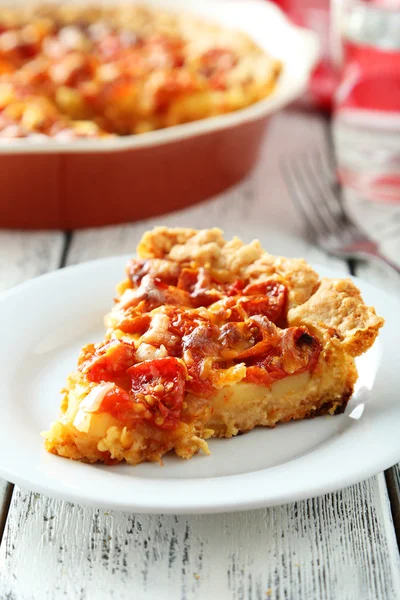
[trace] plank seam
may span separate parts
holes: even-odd
[[[2,503],[0,517],[0,545],[1,545],[6,525],[8,515],[12,498],[14,488],[14,484],[7,482],[6,489],[4,496],[4,499]]]
[[[64,233],[64,241],[63,248],[59,265],[58,269],[63,269],[66,265],[69,252],[71,245],[73,234],[73,232],[69,230],[66,230],[62,233]]]
[[[390,503],[390,508],[392,516],[398,547],[400,552],[400,501],[399,490],[396,482],[396,478],[393,472],[393,469],[390,469],[384,472],[389,501]]]

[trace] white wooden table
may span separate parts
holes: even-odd
[[[86,508],[54,500],[0,481],[0,600],[42,600],[64,598],[71,600],[198,600],[262,600],[400,600],[400,562],[397,542],[400,538],[400,471],[398,467],[359,484],[323,497],[269,509],[223,515],[184,517],[121,514]],[[74,232],[0,232],[0,285],[3,290],[34,276],[71,264],[108,255],[133,252],[143,231],[154,224],[203,227],[221,226],[229,237],[236,233],[247,240],[257,236],[270,252],[305,258],[332,265],[346,273],[350,269],[346,263],[328,257],[309,244],[304,237],[302,224],[294,211],[279,169],[279,159],[314,147],[328,153],[328,125],[321,117],[287,112],[272,120],[259,165],[252,176],[235,188],[208,202],[181,212],[137,224]],[[356,207],[364,222],[367,214],[372,232],[384,238],[384,249],[396,259],[400,230],[398,209],[375,210]],[[377,267],[355,265],[356,273],[400,294],[400,281]]]

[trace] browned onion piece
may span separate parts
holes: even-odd
[[[248,322],[257,328],[262,337],[260,341],[250,348],[238,354],[236,358],[240,360],[264,354],[272,348],[278,345],[280,338],[279,332],[277,328],[269,319],[264,316],[257,315],[248,319]]]
[[[321,345],[317,339],[310,335],[306,327],[292,327],[283,331],[282,339],[280,347],[281,349],[281,365],[285,372],[289,374],[305,370],[309,368],[313,368],[321,350]]]

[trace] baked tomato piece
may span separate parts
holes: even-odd
[[[194,75],[187,71],[182,71],[178,69],[175,69],[166,74],[164,79],[154,93],[155,112],[161,112],[166,111],[175,100],[180,97],[193,92],[199,89],[199,85]]]
[[[219,332],[218,327],[207,322],[203,322],[198,324],[190,333],[185,334],[182,340],[183,344],[182,346],[189,377],[186,387],[189,392],[197,396],[204,398],[208,398],[213,393],[214,388],[210,377],[205,376],[203,367],[205,362],[219,355],[220,343],[218,339]]]
[[[228,286],[226,290],[226,295],[229,296],[233,296],[241,294],[245,286],[245,282],[243,280],[239,279],[238,279]]]
[[[99,412],[105,412],[111,415],[123,423],[127,424],[131,422],[133,418],[148,417],[143,408],[143,413],[133,410],[133,399],[128,392],[117,386],[116,386],[106,394],[99,408]]]
[[[193,306],[198,307],[202,306],[206,307],[221,299],[221,294],[216,288],[216,284],[212,279],[211,275],[207,270],[202,267],[197,269],[187,268],[182,269],[179,278],[177,286],[179,289],[184,290],[189,294],[193,302]]]
[[[153,424],[164,430],[171,430],[176,428],[179,423],[185,390],[186,370],[179,360],[173,357],[167,357],[142,362],[134,365],[127,371],[131,379],[131,389],[136,401],[143,403],[152,415]]]
[[[177,37],[168,36],[160,34],[154,34],[147,38],[144,50],[148,66],[153,69],[155,67],[167,69],[178,69],[184,65],[185,59],[185,41]]]
[[[131,344],[116,339],[103,343],[94,345],[92,344],[85,346],[78,361],[78,367],[80,372],[84,373],[89,380],[94,382],[105,381],[112,381],[116,382],[124,378],[128,369],[134,364],[135,356],[135,347]]]
[[[203,54],[200,59],[200,73],[204,75],[208,80],[211,87],[218,90],[225,90],[227,86],[226,79],[227,74],[234,68],[238,61],[237,57],[231,49],[227,48],[213,48]]]
[[[151,323],[151,319],[150,315],[146,314],[142,315],[136,313],[134,307],[128,309],[125,313],[123,318],[117,323],[117,328],[125,333],[130,334],[138,334],[143,335],[149,328]]]
[[[245,309],[249,316],[258,315],[262,315],[275,322],[281,317],[286,303],[287,291],[285,286],[274,280],[268,280],[246,286],[243,290],[243,295],[249,297],[242,302]]]
[[[248,361],[246,375],[246,381],[267,385],[271,385],[275,381],[291,375],[303,373],[304,371],[314,372],[322,347],[319,341],[309,333],[306,327],[293,327],[285,330],[282,335],[279,344],[271,348],[265,352],[264,356],[251,357],[253,360]]]

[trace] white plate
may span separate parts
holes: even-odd
[[[163,468],[156,464],[145,464],[135,467],[120,465],[110,467],[82,464],[45,453],[41,433],[58,414],[61,388],[69,371],[75,368],[77,356],[82,345],[90,341],[101,341],[104,332],[101,320],[110,307],[115,285],[122,275],[127,257],[115,257],[68,268],[25,283],[4,294],[0,300],[0,320],[3,342],[0,351],[2,391],[0,403],[2,429],[0,439],[0,474],[5,478],[24,487],[62,499],[109,509],[161,513],[209,513],[261,507],[302,499],[335,490],[364,479],[400,461],[400,421],[398,347],[400,301],[358,279],[366,303],[374,305],[387,322],[376,344],[359,362],[360,377],[359,386],[373,389],[366,397],[356,393],[359,401],[368,400],[365,407],[352,400],[353,414],[280,425],[274,430],[260,428],[238,438],[210,441],[211,456],[198,455],[188,461],[167,455]],[[316,266],[321,275],[340,276],[335,272]]]

